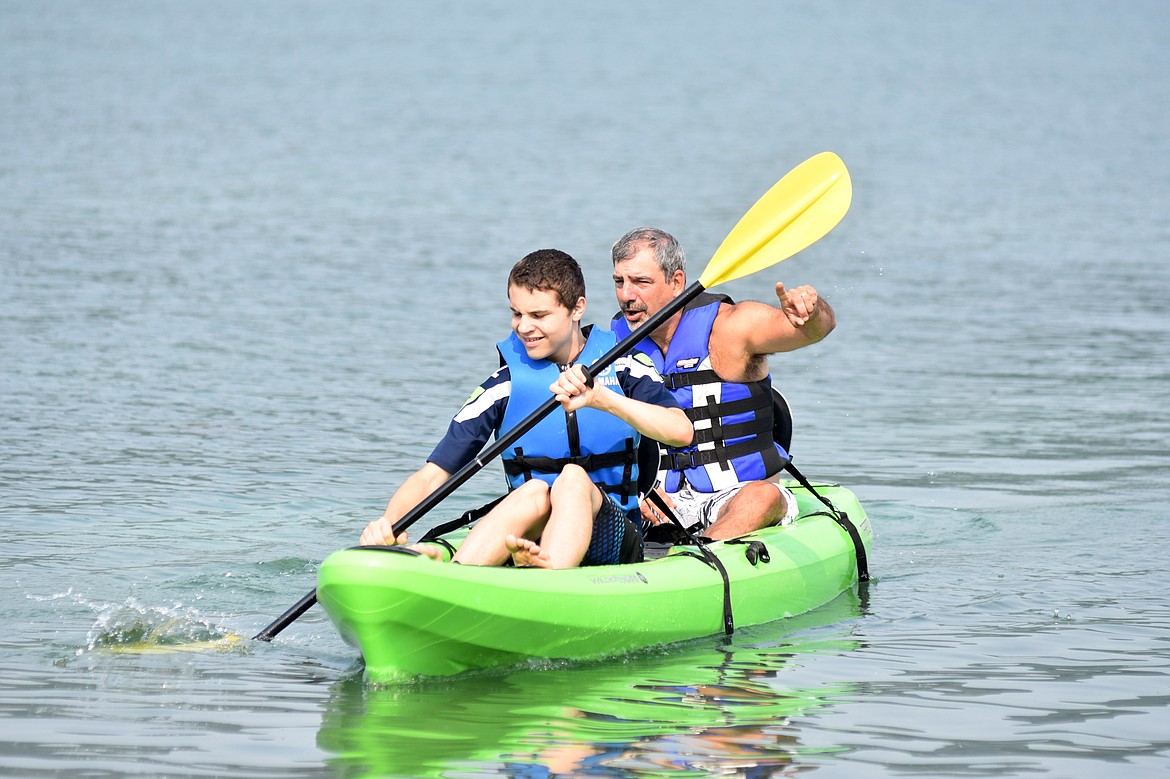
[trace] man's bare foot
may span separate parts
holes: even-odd
[[[517,567],[551,568],[551,562],[546,553],[542,551],[539,545],[528,539],[509,534],[505,540],[505,544],[512,557],[513,563]]]
[[[441,549],[432,544],[420,544],[411,545],[410,549],[419,552],[420,554],[438,562],[444,562],[444,555]]]

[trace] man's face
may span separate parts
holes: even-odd
[[[536,360],[543,359],[565,365],[573,356],[573,337],[585,308],[585,298],[580,298],[574,309],[569,309],[560,303],[554,291],[534,290],[514,285],[509,287],[508,296],[512,312],[511,323],[512,329],[524,345],[529,358]]]
[[[676,272],[673,278],[668,280],[655,258],[655,252],[652,247],[644,246],[628,259],[618,262],[614,267],[613,277],[618,304],[631,330],[638,328],[651,316],[658,312],[681,292],[683,281],[682,271]]]

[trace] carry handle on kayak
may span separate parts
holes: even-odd
[[[765,193],[740,220],[720,245],[699,278],[670,303],[623,339],[585,370],[587,379],[596,376],[706,289],[759,271],[783,261],[820,239],[836,226],[848,211],[852,194],[851,181],[847,169],[838,156],[830,152],[822,152],[797,166]],[[510,446],[560,405],[551,395],[546,401],[413,508],[393,525],[392,534],[397,537]],[[253,638],[269,642],[316,602],[315,588]]]

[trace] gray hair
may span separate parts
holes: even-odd
[[[655,252],[655,258],[667,279],[671,278],[677,270],[686,271],[686,259],[684,250],[674,237],[662,230],[650,227],[642,227],[630,231],[619,239],[613,246],[611,253],[614,265],[628,259],[645,246],[653,248]]]

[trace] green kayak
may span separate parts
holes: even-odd
[[[801,507],[799,517],[789,525],[764,529],[733,541],[711,543],[702,550],[693,545],[648,548],[646,563],[556,570],[463,566],[441,563],[399,547],[360,547],[335,552],[324,560],[318,574],[317,598],[345,641],[362,652],[367,678],[379,684],[421,675],[444,676],[482,668],[513,665],[533,659],[591,659],[691,639],[801,614],[830,602],[865,575],[865,558],[873,535],[868,519],[853,493],[837,485],[812,485],[823,501],[805,487],[789,484]]]

